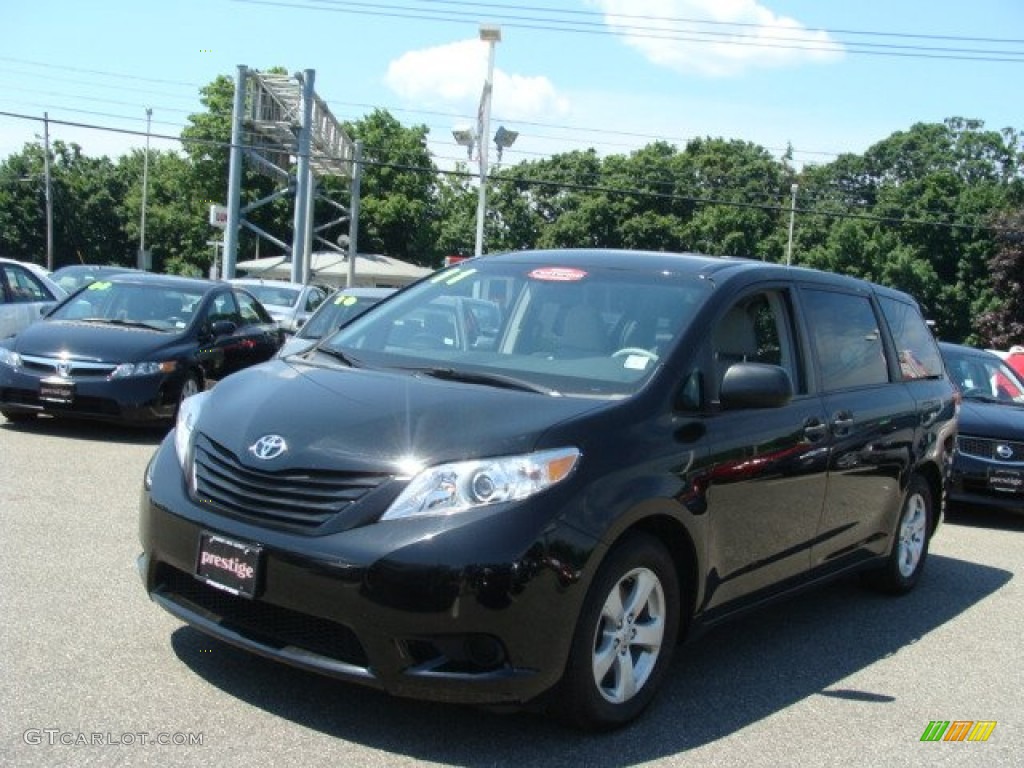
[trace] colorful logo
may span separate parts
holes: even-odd
[[[930,721],[919,741],[987,741],[997,725],[997,721]]]

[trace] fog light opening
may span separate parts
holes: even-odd
[[[467,659],[474,665],[484,669],[494,669],[503,665],[505,661],[505,653],[504,648],[498,639],[488,635],[471,635],[466,637],[464,644],[464,651]]]

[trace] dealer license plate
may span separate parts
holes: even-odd
[[[1024,492],[1024,473],[1012,470],[992,470],[989,475],[989,485],[993,490],[1008,493],[1015,493],[1019,494]]]
[[[39,397],[40,401],[67,405],[73,402],[75,394],[75,383],[64,379],[52,378],[40,380]]]
[[[208,584],[236,595],[251,598],[255,595],[259,577],[261,546],[241,543],[215,534],[204,532],[200,537],[196,568],[196,575]]]

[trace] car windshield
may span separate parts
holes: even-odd
[[[68,292],[71,293],[86,284],[118,273],[117,268],[100,268],[85,266],[69,266],[57,270],[51,275],[51,279]]]
[[[1024,403],[1024,381],[1008,366],[996,356],[949,353],[947,357],[947,367],[952,378],[964,398],[989,401]]]
[[[293,307],[297,304],[300,294],[300,289],[284,285],[262,284],[256,285],[244,283],[243,287],[252,294],[265,306],[286,307]]]
[[[325,351],[362,365],[405,369],[423,375],[567,395],[618,397],[634,393],[658,365],[710,292],[708,281],[670,273],[638,270],[566,268],[559,265],[511,263],[483,260],[445,270],[409,289],[379,309],[361,316],[323,343]]]
[[[96,280],[51,313],[48,318],[56,320],[75,320],[93,322],[143,326],[157,330],[171,331],[185,328],[191,320],[202,297],[201,292],[185,291],[172,287],[105,280]]]
[[[331,333],[360,315],[372,306],[381,300],[377,297],[362,297],[345,294],[340,294],[322,305],[296,335],[301,338],[310,339],[319,339]]]

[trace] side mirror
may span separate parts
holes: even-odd
[[[719,393],[719,399],[723,407],[728,409],[767,408],[781,407],[792,399],[794,392],[793,385],[788,373],[779,366],[753,362],[741,362],[734,364],[728,368],[723,378]]]

